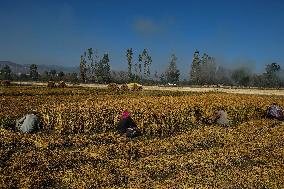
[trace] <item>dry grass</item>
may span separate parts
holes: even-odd
[[[134,93],[111,93],[107,90],[87,88],[48,89],[44,87],[10,87],[1,89],[0,104],[0,118],[1,124],[7,124],[5,128],[0,128],[0,186],[4,188],[284,188],[284,150],[284,126],[282,122],[263,118],[266,108],[274,101],[284,107],[283,96],[263,96],[217,93],[178,93],[167,91],[145,91]],[[37,109],[43,119],[45,130],[35,134],[23,134],[7,129],[13,119],[20,117],[32,109]],[[144,135],[131,141],[115,132],[115,125],[118,115],[127,107]],[[209,126],[206,122],[217,108],[224,108],[233,122],[231,127],[222,127],[214,124]]]

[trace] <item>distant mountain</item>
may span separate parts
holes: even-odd
[[[42,73],[46,71],[55,70],[58,72],[62,71],[65,73],[70,73],[74,72],[78,73],[79,71],[79,67],[68,67],[57,65],[37,65],[38,68],[38,72],[42,74]],[[24,64],[26,65],[19,64],[9,61],[0,61],[0,69],[1,69],[6,65],[8,65],[11,69],[13,73],[20,74],[20,73],[24,74],[28,74],[30,70],[29,69],[30,64]]]

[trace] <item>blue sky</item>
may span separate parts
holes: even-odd
[[[178,67],[184,75],[188,73],[192,59],[193,53],[197,48],[201,53],[206,53],[216,58],[218,64],[223,64],[235,67],[247,64],[257,72],[262,72],[266,64],[277,62],[284,68],[284,1],[280,0],[198,0],[147,0],[143,1],[129,0],[102,0],[98,1],[76,0],[37,0],[33,1],[29,0],[9,1],[0,0],[0,60],[8,60],[23,64],[54,64],[68,66],[75,66],[79,64],[80,56],[84,50],[90,47],[96,48],[101,56],[105,51],[109,53],[111,67],[116,70],[127,69],[126,55],[126,48],[133,48],[135,62],[140,52],[146,47],[153,60],[152,70],[164,71],[168,63],[171,54],[175,53],[178,58]]]

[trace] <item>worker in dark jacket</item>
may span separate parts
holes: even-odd
[[[120,132],[122,134],[126,134],[127,137],[132,138],[137,136],[140,135],[139,129],[134,121],[131,117],[129,112],[128,111],[124,111],[122,114],[122,115],[119,122],[118,121],[117,128],[118,132]]]

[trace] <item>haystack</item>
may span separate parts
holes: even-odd
[[[141,91],[143,89],[142,85],[141,85],[137,83],[129,83],[128,85],[127,83],[128,88],[132,91]]]

